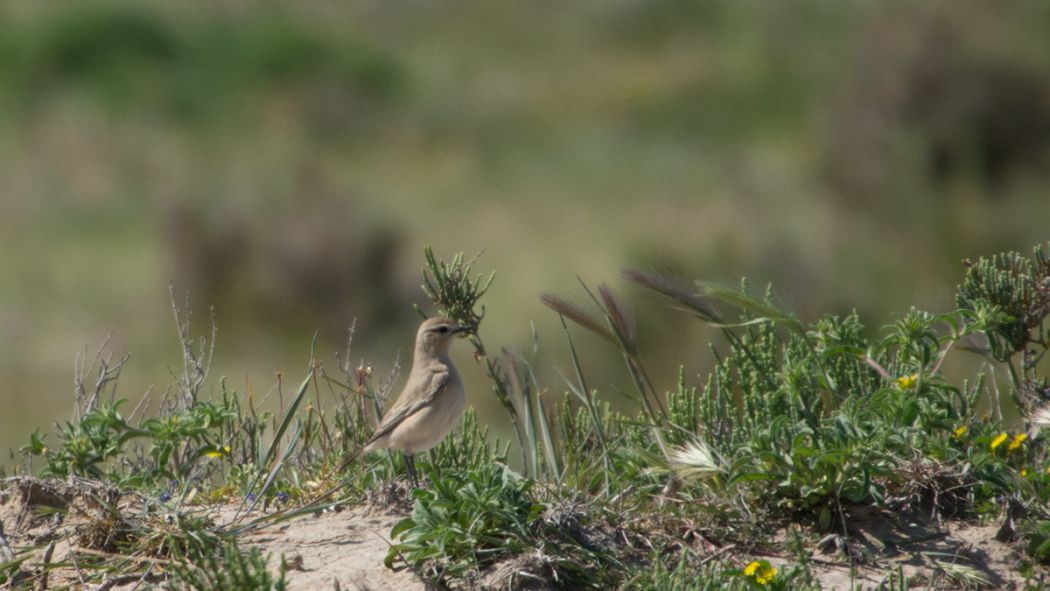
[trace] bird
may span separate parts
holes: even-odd
[[[452,341],[457,336],[464,336],[475,329],[472,325],[459,323],[447,317],[434,317],[426,320],[419,327],[416,338],[412,366],[406,385],[394,405],[388,410],[367,442],[343,463],[344,467],[359,456],[380,449],[400,450],[404,455],[406,468],[413,487],[418,488],[413,456],[432,448],[442,441],[460,421],[465,408],[465,395],[463,383],[449,356]]]

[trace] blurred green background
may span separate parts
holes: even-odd
[[[0,16],[0,450],[23,445],[32,429],[70,418],[75,355],[87,348],[89,360],[109,332],[114,356],[131,353],[118,393],[136,403],[150,385],[159,400],[181,362],[168,296],[168,282],[191,294],[197,334],[205,334],[212,305],[219,329],[213,380],[225,375],[232,390],[266,392],[280,370],[296,382],[305,370],[314,331],[325,360],[344,348],[349,324],[358,319],[351,360],[367,359],[382,375],[399,352],[410,355],[423,246],[432,245],[440,257],[486,249],[476,268],[497,270],[482,334],[490,348],[508,345],[531,355],[533,321],[540,341],[535,361],[553,395],[560,395],[567,350],[555,316],[538,302],[539,291],[581,294],[576,277],[618,288],[638,314],[643,346],[660,386],[671,387],[682,362],[690,379],[708,364],[708,332],[619,280],[619,268],[630,265],[697,278],[775,284],[779,301],[805,318],[857,308],[873,329],[912,306],[949,310],[963,259],[1046,241],[1050,199],[1050,4],[1040,0],[935,2],[812,0],[493,2],[50,2],[4,0]],[[627,378],[615,352],[582,336],[591,383],[614,399]],[[457,354],[482,418],[502,429],[504,420],[465,345]]]

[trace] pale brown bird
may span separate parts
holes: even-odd
[[[360,450],[348,459],[347,464],[361,454],[381,449],[401,450],[405,455],[406,464],[413,486],[418,486],[413,461],[414,455],[433,448],[460,422],[465,406],[464,386],[449,356],[451,342],[455,336],[467,333],[474,328],[443,317],[436,317],[424,320],[417,333],[412,368],[406,384],[397,401],[387,412],[371,437]]]

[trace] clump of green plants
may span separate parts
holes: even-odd
[[[559,581],[568,588],[605,588],[618,579],[612,574],[622,567],[613,553],[589,537],[573,512],[560,512],[549,503],[543,502],[535,489],[536,481],[519,475],[502,463],[491,463],[461,471],[449,472],[430,471],[431,486],[429,490],[416,490],[412,513],[395,526],[390,535],[401,540],[392,546],[385,561],[389,567],[398,559],[407,562],[428,581],[438,583],[449,580],[481,578],[487,568],[516,557],[531,556],[537,559],[530,564],[531,576]]]
[[[874,339],[866,338],[858,316],[826,317],[807,325],[774,306],[769,298],[752,298],[743,287],[736,292],[705,285],[693,292],[667,279],[631,271],[627,277],[670,298],[702,319],[720,326],[729,338],[727,352],[717,354],[716,366],[700,387],[681,387],[670,396],[674,424],[696,442],[675,456],[678,464],[713,490],[734,490],[770,500],[784,510],[813,514],[825,528],[844,504],[892,505],[903,501],[952,503],[951,511],[959,510],[959,501],[973,508],[1016,489],[1017,450],[1027,436],[1018,436],[1013,447],[1000,447],[1002,426],[977,416],[978,402],[986,393],[983,373],[961,386],[951,384],[940,370],[948,353],[989,328],[966,309],[940,316],[912,309]],[[738,320],[727,322],[713,309],[717,301],[741,310]],[[925,481],[913,469],[918,455],[927,467]],[[993,306],[971,295],[964,299],[980,308]],[[965,497],[937,494],[942,490],[967,490]],[[988,274],[995,263],[982,260],[978,266]],[[996,258],[1015,266],[1018,256]]]
[[[286,566],[282,559],[276,576],[267,568],[267,560],[260,550],[254,548],[246,552],[241,550],[233,540],[223,545],[219,551],[207,554],[198,559],[192,564],[185,562],[176,562],[171,567],[171,581],[175,589],[242,591],[283,591],[288,588],[285,576]]]
[[[422,289],[440,312],[461,324],[477,328],[486,313],[483,304],[478,311],[479,301],[489,288],[495,276],[494,271],[486,278],[480,275],[472,276],[471,269],[476,259],[466,262],[462,253],[457,254],[449,263],[438,260],[428,246],[424,253],[426,265],[422,272]]]
[[[1013,383],[1011,391],[1014,403],[1028,416],[1050,399],[1050,382],[1037,371],[1050,346],[1050,333],[1046,321],[1050,314],[1050,260],[1047,252],[1049,245],[1034,247],[1031,257],[1015,252],[1010,252],[966,262],[967,270],[963,283],[959,286],[956,301],[967,321],[986,336],[988,355],[1006,366]]]
[[[566,323],[571,368],[567,398],[557,405],[544,404],[532,366],[520,356],[508,355],[493,374],[494,390],[504,393],[517,430],[527,477],[544,481],[554,498],[582,494],[594,505],[629,499],[632,513],[648,523],[650,539],[675,543],[675,536],[651,528],[669,517],[663,503],[673,498],[675,519],[711,518],[736,539],[753,543],[778,520],[796,520],[848,540],[851,534],[846,514],[851,508],[873,506],[940,519],[970,515],[998,516],[1001,498],[1025,499],[1028,513],[1042,514],[1035,502],[1046,496],[1045,471],[1048,462],[1043,444],[1023,430],[1005,425],[993,395],[1001,386],[988,371],[1018,353],[1025,357],[1023,378],[1011,381],[1016,392],[1040,383],[1037,366],[1042,354],[1022,351],[1047,347],[1042,285],[1046,284],[1044,251],[1037,249],[1030,260],[1012,252],[969,265],[956,312],[935,314],[913,309],[873,334],[856,313],[805,322],[775,305],[770,291],[755,297],[744,282],[737,289],[702,283],[694,286],[669,277],[631,270],[625,278],[671,299],[676,307],[721,330],[726,343],[713,346],[714,368],[695,385],[680,372],[675,391],[659,393],[646,369],[631,311],[605,286],[587,293],[591,306],[558,295],[543,295],[542,300],[563,318],[603,338],[622,355],[640,407],[637,416],[612,413],[588,384]],[[434,541],[454,539],[467,504],[455,496],[420,495],[413,513],[394,530],[402,540],[387,560],[401,559],[439,577],[477,576],[493,563],[466,549],[486,546],[477,540],[461,548]],[[684,585],[676,573],[708,572],[717,564],[700,567],[621,551],[621,561],[608,561],[603,583],[633,581],[634,588],[708,588]],[[519,508],[496,513],[513,519],[485,521],[497,557],[537,551],[521,534],[540,519],[523,500]],[[784,586],[787,578],[774,579],[771,565],[756,561],[734,571],[740,588]],[[959,383],[941,372],[948,355],[985,354],[983,368]],[[631,579],[632,565],[645,565],[656,579]],[[972,345],[982,336],[990,345],[985,351]],[[1032,404],[1018,408],[1030,420]],[[1017,533],[1004,523],[1006,538]]]
[[[819,589],[804,568],[797,566],[786,569],[779,569],[766,560],[754,560],[740,566],[726,560],[704,562],[694,557],[684,557],[674,566],[667,566],[660,557],[653,557],[645,567],[640,569],[623,588],[630,590],[709,591],[750,591],[758,589],[773,591],[799,590],[804,591]]]
[[[402,541],[392,547],[386,559],[389,567],[398,556],[412,563],[422,563],[439,556],[444,559],[436,569],[449,576],[460,577],[504,555],[521,553],[530,546],[529,537],[530,523],[538,519],[544,507],[532,499],[529,493],[535,482],[517,475],[504,465],[490,464],[469,472],[459,471],[442,475],[432,474],[432,489],[418,492],[411,516],[401,521],[390,533]]]
[[[219,481],[236,458],[249,459],[266,429],[267,414],[259,417],[252,408],[249,414],[244,413],[236,396],[224,390],[220,399],[212,401],[192,400],[180,408],[173,404],[162,416],[142,419],[136,423],[124,416],[120,409],[127,402],[122,399],[101,400],[80,410],[80,417],[59,427],[54,445],[48,445],[45,436],[36,430],[22,451],[27,458],[40,457],[45,461],[40,475],[57,477],[82,476],[107,480],[120,484],[140,486],[167,491],[169,495],[177,488],[192,482]],[[249,431],[257,437],[245,437],[245,425],[252,422]]]

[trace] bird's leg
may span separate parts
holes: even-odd
[[[419,484],[417,478],[414,463],[413,455],[403,451],[403,455],[406,467],[413,489],[419,488]]]

